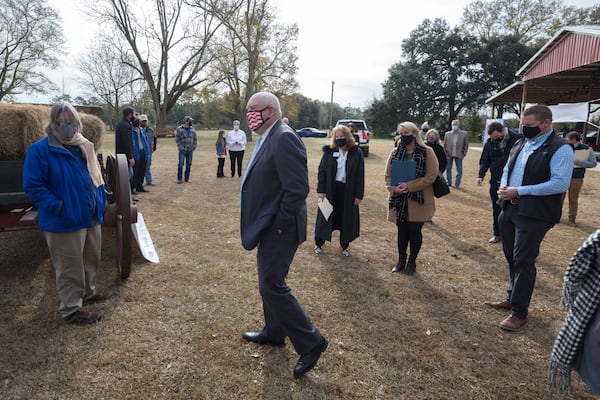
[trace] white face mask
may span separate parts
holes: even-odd
[[[239,129],[239,125],[233,125],[233,129],[236,131],[240,130]]]

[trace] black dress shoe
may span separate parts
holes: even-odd
[[[85,299],[82,301],[82,305],[85,306],[90,304],[99,303],[105,302],[112,298],[111,297],[110,295],[100,294],[96,293],[98,294],[94,294],[91,298]]]
[[[394,267],[391,271],[393,273],[399,273],[403,271],[405,267],[405,262],[401,261],[399,261]]]
[[[301,355],[298,362],[295,367],[293,371],[294,378],[299,378],[305,374],[313,368],[317,363],[322,353],[327,349],[328,345],[328,341],[323,337],[322,342],[318,345],[309,353]]]
[[[264,344],[277,347],[281,347],[285,346],[285,340],[278,341],[269,339],[264,332],[245,332],[242,337],[246,340],[252,342],[260,344]]]
[[[139,193],[148,192],[149,192],[149,191],[142,187],[143,188],[139,188],[135,190]]]

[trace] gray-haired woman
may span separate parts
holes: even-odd
[[[67,322],[81,325],[94,323],[102,317],[99,313],[82,311],[82,307],[88,304],[106,300],[107,296],[96,293],[96,279],[100,263],[101,251],[101,226],[106,203],[106,193],[104,183],[93,144],[81,134],[82,125],[79,115],[72,105],[64,101],[60,101],[51,108],[50,121],[45,130],[47,136],[31,145],[27,151],[23,174],[23,184],[25,193],[38,209],[38,223],[45,236],[56,275],[56,283],[60,302],[59,311],[63,319]]]

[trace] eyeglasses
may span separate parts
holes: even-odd
[[[265,107],[259,110],[252,110],[248,109],[247,108],[246,113],[255,112],[261,112],[265,110],[271,106],[265,106]]]

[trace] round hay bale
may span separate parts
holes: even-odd
[[[8,104],[0,103],[0,143],[0,160],[24,160],[27,149],[30,145],[46,136],[45,129],[49,121],[50,111],[51,107],[42,105]],[[94,143],[96,150],[101,146],[105,130],[103,122],[96,116],[80,113],[80,117],[83,125],[83,132],[84,136]]]
[[[97,117],[93,115],[83,113],[79,113],[82,122],[83,128],[82,134],[89,140],[94,143],[95,148],[97,152],[102,143],[105,131],[105,126],[103,121]]]

